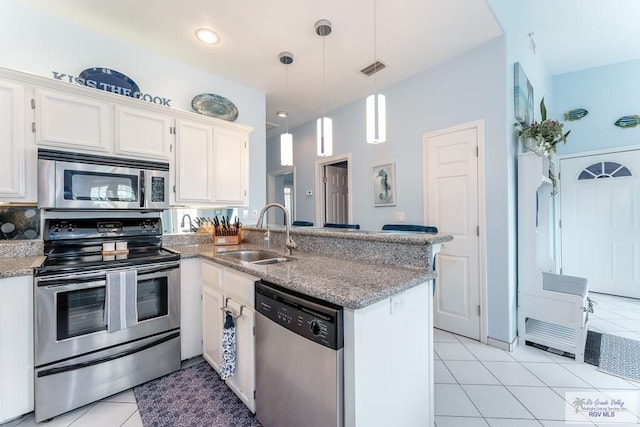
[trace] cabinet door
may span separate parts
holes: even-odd
[[[227,380],[227,384],[252,412],[255,412],[255,402],[254,398],[255,382],[255,342],[254,337],[255,313],[253,309],[244,306],[242,315],[235,320],[236,334],[236,367],[235,374]]]
[[[143,158],[153,158],[161,160],[168,160],[170,155],[171,145],[173,141],[173,136],[171,132],[171,127],[174,121],[170,117],[148,111],[117,106],[115,112],[115,152],[118,154],[125,154]]]
[[[178,120],[176,136],[175,199],[177,203],[193,202],[198,203],[212,203],[214,195],[213,187],[214,183],[213,174],[213,127],[202,123]]]
[[[180,264],[180,281],[181,297],[180,301],[181,331],[181,361],[199,355],[203,352],[202,335],[201,271],[200,266],[201,262],[199,258],[183,259]]]
[[[203,358],[218,372],[220,371],[221,349],[221,338],[223,323],[223,314],[221,310],[223,306],[223,295],[206,287],[202,287],[202,303],[203,323],[202,327],[203,335]]]
[[[217,203],[225,203],[233,205],[242,206],[246,205],[248,198],[248,134],[245,132],[221,128],[214,129],[214,187],[215,199]]]
[[[34,364],[33,356],[33,285],[31,276],[0,279],[0,423],[34,410],[33,389]]]
[[[25,93],[25,89],[22,84],[6,81],[0,81],[0,126],[0,139],[3,149],[3,164],[0,170],[0,201],[18,201],[23,202],[36,201],[36,181],[35,152],[32,139],[28,143],[27,136],[27,127]]]
[[[83,151],[111,152],[112,146],[113,130],[110,125],[112,123],[113,107],[108,103],[88,97],[41,89],[36,89],[36,140],[38,144]]]
[[[225,268],[224,273],[224,291],[225,297],[229,297],[243,305],[253,308],[255,305],[255,282],[260,279],[228,268]]]

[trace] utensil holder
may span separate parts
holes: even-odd
[[[226,245],[237,245],[241,243],[241,229],[232,227],[228,230],[223,230],[219,227],[217,228],[213,227],[213,234],[214,244],[223,246]]]

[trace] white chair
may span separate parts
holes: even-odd
[[[553,186],[547,175],[549,166],[547,161],[533,153],[520,154],[518,161],[518,329],[519,341],[522,345],[527,341],[543,345],[574,354],[576,361],[583,362],[585,345],[588,327],[588,281],[584,278],[555,274],[555,264],[553,256],[555,245],[553,219]]]

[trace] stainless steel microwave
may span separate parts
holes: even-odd
[[[38,149],[38,207],[51,210],[85,210],[106,209],[129,210],[161,210],[169,208],[169,164],[165,163],[58,151],[46,149]]]

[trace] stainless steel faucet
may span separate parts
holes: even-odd
[[[295,249],[299,246],[291,239],[290,235],[291,221],[290,215],[286,207],[278,203],[269,203],[264,207],[260,213],[256,226],[258,228],[263,228],[263,218],[265,213],[269,208],[274,207],[278,207],[284,212],[286,232],[285,241],[285,255],[291,255],[292,249]]]
[[[185,227],[185,218],[188,217],[189,221],[189,231],[194,232],[195,230],[193,225],[191,216],[188,214],[184,214],[181,221],[180,227],[183,228]]]

